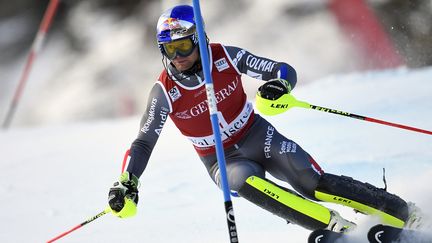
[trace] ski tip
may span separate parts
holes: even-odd
[[[428,243],[432,242],[432,237],[427,235],[422,232],[416,230],[410,229],[400,228],[387,225],[378,224],[370,228],[368,235],[368,239],[370,243],[380,243],[397,242],[424,243]]]
[[[311,232],[308,238],[308,243],[333,243],[338,239],[340,238],[345,235],[343,233],[339,233],[332,231],[324,229],[319,229]]]

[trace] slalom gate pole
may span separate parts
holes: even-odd
[[[106,214],[111,212],[111,210],[108,206],[105,210],[92,217],[78,225],[67,231],[59,235],[48,241],[46,242],[49,243],[53,242],[55,241],[76,230],[89,223],[93,221]]]
[[[204,30],[204,26],[200,8],[199,0],[193,0],[193,5],[194,17],[197,25],[197,29],[201,59],[205,81],[205,85],[206,89],[210,118],[214,135],[216,152],[223,192],[225,204],[225,208],[228,227],[230,242],[233,243],[238,242],[237,230],[235,222],[233,207],[230,195],[230,190],[227,177],[225,157],[221,139],[221,134],[220,132],[217,105],[211,73],[210,72],[207,39]]]
[[[399,128],[416,132],[432,135],[432,131],[430,131],[413,127],[395,123],[385,121],[377,119],[359,115],[343,111],[341,111],[333,109],[310,104],[306,102],[297,100],[290,94],[288,94],[289,98],[289,100],[288,104],[292,107],[299,107],[303,108],[316,110],[320,111],[334,114],[344,116],[369,122],[372,122],[380,124]]]
[[[40,50],[45,39],[46,34],[51,24],[59,3],[59,0],[51,0],[46,10],[38,31],[34,40],[23,71],[16,90],[10,105],[4,121],[2,126],[4,130],[9,127],[15,112],[22,93],[32,67],[33,63],[36,58],[37,54]]]
[[[105,210],[92,217],[78,225],[67,231],[59,235],[48,241],[46,242],[49,243],[53,242],[55,241],[78,229],[87,224],[106,214],[111,212],[111,210],[109,206],[107,206]],[[124,172],[129,156],[130,152],[129,148],[125,153],[124,158],[122,164],[122,173]]]

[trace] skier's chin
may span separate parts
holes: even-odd
[[[194,62],[190,60],[187,58],[175,58],[177,59],[173,60],[173,63],[177,70],[181,72],[185,71],[189,69],[193,66]]]
[[[192,64],[191,66],[188,62],[187,64],[181,64],[175,65],[176,69],[181,72],[185,71],[192,67]]]

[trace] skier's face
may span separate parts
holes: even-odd
[[[198,59],[199,55],[198,48],[194,48],[193,52],[188,56],[184,57],[177,55],[173,60],[172,58],[172,62],[178,71],[183,72],[181,71],[185,71],[191,68]]]

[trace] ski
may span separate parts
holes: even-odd
[[[340,233],[325,229],[318,229],[311,232],[308,238],[308,243],[332,243],[339,239],[342,241],[340,242],[344,242],[343,240],[349,241],[345,240],[348,238],[346,234]]]
[[[400,243],[432,243],[432,234],[427,234],[423,232],[416,230],[399,228],[387,225],[377,224],[370,228],[367,234],[367,238],[369,243],[391,243],[395,242]],[[350,242],[354,241],[356,242],[360,239],[354,239],[360,236],[351,237],[350,233],[340,233],[325,229],[319,229],[311,232],[308,238],[308,243],[334,243],[337,239],[339,243],[340,242]],[[362,240],[365,241],[366,239]]]
[[[418,231],[416,230],[399,228],[391,226],[379,224],[370,228],[368,235],[368,239],[370,243],[386,243],[397,242],[402,243],[406,242],[413,243],[428,243],[432,242],[432,236]]]

